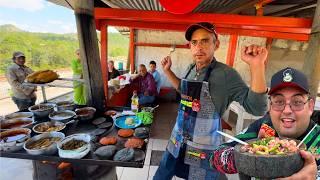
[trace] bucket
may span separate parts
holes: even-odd
[[[118,70],[123,70],[123,62],[118,62]]]

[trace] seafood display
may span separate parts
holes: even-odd
[[[65,127],[62,125],[58,125],[50,124],[52,125],[46,124],[40,124],[42,125],[35,126],[35,128],[34,129],[39,132],[50,132],[59,131],[63,129]]]
[[[242,152],[247,152],[252,154],[263,155],[284,155],[290,153],[294,153],[298,150],[296,141],[292,140],[284,139],[280,139],[277,137],[267,137],[269,138],[265,138],[249,143],[249,145],[242,146],[240,150]]]
[[[49,147],[51,145],[56,142],[61,140],[61,138],[59,137],[45,137],[47,138],[43,138],[39,140],[32,142],[27,146],[25,146],[29,149],[40,149]]]
[[[125,124],[128,125],[134,125],[135,122],[133,118],[132,117],[128,117],[127,119],[126,117]]]
[[[53,108],[51,105],[41,104],[37,105],[35,105],[30,108],[30,110],[35,111],[44,111],[49,110]]]
[[[0,128],[3,129],[11,129],[16,128],[25,127],[32,124],[33,122],[34,121],[30,118],[17,118],[15,119],[11,119],[2,121],[0,124]]]
[[[24,128],[20,128],[22,129],[15,129],[4,131],[0,133],[0,144],[2,143],[6,143],[18,141],[22,142],[23,140],[28,138],[29,137],[30,137],[31,130]]]
[[[129,139],[128,139],[125,144],[125,147],[128,148],[142,148],[142,147],[144,144],[144,140],[139,138],[134,137]]]
[[[98,112],[93,108],[89,107],[77,109],[76,113],[69,110],[62,110],[58,111],[57,109],[53,112],[53,108],[57,108],[55,103],[38,104],[29,108],[35,111],[52,110],[48,116],[39,116],[33,111],[34,115],[30,122],[32,124],[26,128],[19,128],[26,130],[10,129],[10,134],[4,131],[0,134],[0,152],[15,152],[19,150],[24,150],[19,152],[16,157],[23,157],[29,159],[40,159],[45,162],[49,156],[55,160],[59,161],[59,158],[80,159],[84,158],[87,161],[93,163],[100,160],[119,161],[115,164],[123,163],[124,166],[140,167],[144,163],[147,139],[149,135],[149,127],[140,127],[141,121],[134,116],[130,115],[121,116],[122,120],[121,123],[125,124],[126,117],[129,124],[134,124],[134,126],[125,128],[117,128],[115,120],[118,116],[114,118]],[[3,128],[12,128],[27,124],[23,122],[17,122],[15,125],[3,123],[9,120],[4,119],[0,125]],[[80,116],[87,116],[93,116],[92,121],[82,122]],[[62,119],[72,117],[66,122],[53,119]],[[66,125],[73,123],[73,126]],[[31,129],[35,132],[31,134]],[[10,149],[6,148],[10,145]],[[5,153],[4,157],[8,156]],[[64,103],[61,104],[63,108]],[[130,164],[134,162],[136,164]],[[28,154],[28,156],[23,154]]]
[[[117,138],[115,137],[105,137],[101,138],[99,142],[101,143],[99,144],[106,145],[113,145],[117,143]]]
[[[86,143],[86,142],[82,140],[73,139],[69,141],[64,144],[63,143],[61,149],[66,150],[74,150],[80,148],[88,143]]]
[[[130,129],[121,129],[119,130],[118,131],[118,136],[123,137],[129,137],[133,135],[134,134],[134,130]]]
[[[34,72],[26,77],[27,82],[32,83],[40,84],[47,83],[51,82],[57,79],[58,79],[59,75],[55,72],[51,70],[40,70],[42,71],[38,71]]]

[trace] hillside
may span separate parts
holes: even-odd
[[[52,69],[70,67],[70,61],[75,57],[74,52],[79,46],[77,36],[77,34],[64,34],[42,33],[36,33],[24,31],[12,25],[2,25],[0,28],[0,75],[4,74],[5,71],[8,65],[12,64],[12,53],[15,51],[21,51],[25,53],[28,66],[35,70],[44,69]],[[125,37],[118,33],[109,33],[108,37],[108,41],[109,47],[108,54],[110,57],[127,56],[128,52],[129,39]]]
[[[24,31],[20,29],[13,25],[9,24],[4,24],[6,25],[1,25],[0,28],[0,32],[21,32]]]

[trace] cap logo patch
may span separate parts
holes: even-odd
[[[283,81],[286,82],[291,82],[293,79],[293,75],[292,77],[293,74],[291,69],[288,69],[284,71],[283,74]]]

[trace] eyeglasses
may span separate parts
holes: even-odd
[[[289,105],[292,111],[300,111],[304,109],[304,105],[311,99],[311,97],[307,97],[309,98],[305,101],[305,97],[301,95],[297,95],[292,97],[291,98],[289,103],[286,103],[286,99],[284,96],[280,95],[270,96],[269,98],[271,102],[272,103],[270,103],[273,110],[278,111],[282,111],[285,109],[286,105]]]
[[[197,41],[199,40],[191,40],[190,43],[192,46],[196,46],[199,45],[204,46],[208,46],[210,42],[210,39],[200,39],[202,40]]]

